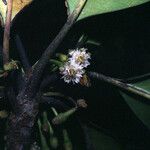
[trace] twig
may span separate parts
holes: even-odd
[[[61,42],[62,41],[69,30],[75,22],[83,7],[86,1],[87,0],[80,0],[77,7],[69,17],[66,23],[62,29],[53,41],[45,51],[41,58],[37,63],[34,68],[32,73],[28,78],[27,84],[24,87],[18,95],[17,98],[17,102],[16,104],[18,108],[17,112],[12,114],[9,119],[9,123],[8,144],[8,149],[18,150],[19,149],[29,149],[30,144],[31,140],[31,134],[38,112],[38,104],[39,104],[36,98],[36,96],[39,90],[41,79],[44,69],[50,58],[54,53]]]
[[[117,87],[123,90],[125,90],[131,93],[138,95],[142,97],[150,100],[150,92],[147,91],[142,89],[143,88],[140,88],[131,84],[127,84],[117,80],[108,76],[106,76],[102,74],[94,72],[90,72],[88,73],[91,78],[95,78],[108,83]]]
[[[22,63],[25,70],[25,72],[29,70],[31,68],[28,58],[27,58],[25,49],[19,36],[20,35],[16,35],[15,38],[16,45],[19,53],[20,59]]]
[[[9,62],[9,46],[10,32],[11,21],[12,11],[13,0],[8,0],[7,3],[7,11],[5,25],[4,33],[3,42],[3,64],[5,64]]]
[[[131,82],[134,82],[141,81],[150,77],[150,73],[145,73],[147,74],[136,76],[137,77],[132,77],[122,80],[125,82],[129,82],[127,83]]]
[[[48,47],[43,54],[41,58],[37,63],[33,70],[33,74],[31,80],[30,86],[32,90],[39,84],[39,81],[42,75],[44,69],[50,58],[54,53],[60,44],[63,40],[66,35],[75,22],[79,15],[86,2],[86,0],[79,0],[79,2],[77,6],[70,16],[68,17],[67,21],[58,34],[52,42]]]

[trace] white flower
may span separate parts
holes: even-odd
[[[81,79],[83,76],[85,72],[84,68],[86,68],[89,64],[90,66],[89,60],[91,57],[90,53],[87,52],[87,49],[84,48],[72,50],[69,52],[69,56],[68,60],[64,65],[63,67],[60,67],[60,74],[64,75],[61,77],[63,78],[65,82],[69,83],[72,82],[73,84],[78,83],[82,80]]]
[[[88,50],[84,48],[80,48],[82,49],[71,50],[69,53],[69,55],[72,57],[69,58],[69,62],[73,64],[78,64],[82,66],[84,68],[86,68],[89,64],[90,66],[90,62],[87,60],[91,59],[91,57],[90,53],[85,52]]]
[[[85,71],[84,71],[82,66],[77,64],[73,64],[68,62],[66,62],[64,66],[60,68],[60,72],[63,76],[62,79],[63,77],[64,81],[68,83],[73,82],[73,84],[75,83],[79,83],[81,78],[83,75]]]

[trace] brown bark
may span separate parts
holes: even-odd
[[[32,140],[31,137],[32,132],[38,111],[38,101],[36,97],[37,97],[39,90],[43,71],[51,55],[53,55],[57,48],[68,32],[69,30],[75,22],[84,5],[86,1],[87,0],[80,0],[78,4],[78,5],[73,12],[68,18],[67,22],[66,23],[62,29],[53,41],[48,47],[45,51],[41,58],[35,66],[33,70],[30,75],[28,74],[25,81],[26,81],[24,85],[22,90],[19,93],[15,101],[15,110],[11,115],[9,119],[9,121],[8,128],[9,126],[8,133],[7,141],[8,149],[11,150],[29,150],[30,145]]]
[[[8,0],[7,3],[7,11],[5,25],[4,33],[3,42],[3,63],[5,64],[9,62],[9,44],[10,32],[11,18],[12,14],[12,10],[13,0]]]
[[[30,143],[32,143],[31,135],[32,133],[32,129],[34,125],[37,113],[38,113],[38,104],[35,100],[33,101],[26,99],[20,101],[23,101],[19,104],[18,104],[20,111],[19,111],[16,113],[14,113],[10,116],[8,125],[9,127],[9,131],[8,139],[8,150],[25,150],[30,148]]]

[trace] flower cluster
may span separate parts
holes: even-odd
[[[79,83],[81,79],[85,72],[84,68],[86,68],[90,65],[89,60],[91,58],[90,53],[87,52],[87,49],[83,48],[80,49],[70,50],[69,55],[68,61],[65,63],[63,67],[60,67],[60,72],[63,76],[64,81],[68,83],[73,82],[73,84],[75,83]]]

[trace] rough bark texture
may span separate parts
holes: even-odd
[[[26,99],[25,99],[18,105],[20,110],[20,112],[19,113],[15,113],[10,116],[8,126],[9,126],[8,145],[8,149],[11,150],[22,150],[29,149],[30,145],[30,144],[32,141],[31,137],[32,131],[32,129],[34,125],[36,116],[38,112],[38,105],[35,101]]]
[[[9,127],[8,131],[7,142],[7,146],[9,150],[29,150],[32,139],[31,138],[32,132],[38,111],[38,106],[39,100],[37,100],[37,96],[39,92],[41,81],[42,83],[42,78],[43,72],[48,61],[51,55],[53,55],[59,45],[74,23],[81,11],[86,1],[87,0],[80,0],[77,6],[73,12],[68,18],[67,22],[66,23],[62,29],[53,41],[48,47],[43,54],[41,58],[36,65],[35,65],[33,70],[29,73],[27,73],[25,79],[24,78],[25,83],[23,83],[22,89],[17,92],[16,96],[11,104],[16,104],[11,107],[15,108],[10,117],[9,116],[9,120],[8,127]],[[23,49],[21,44],[21,46],[21,52]],[[20,43],[19,46],[20,48]],[[21,55],[24,56],[26,55]],[[13,76],[12,79],[13,81]]]

